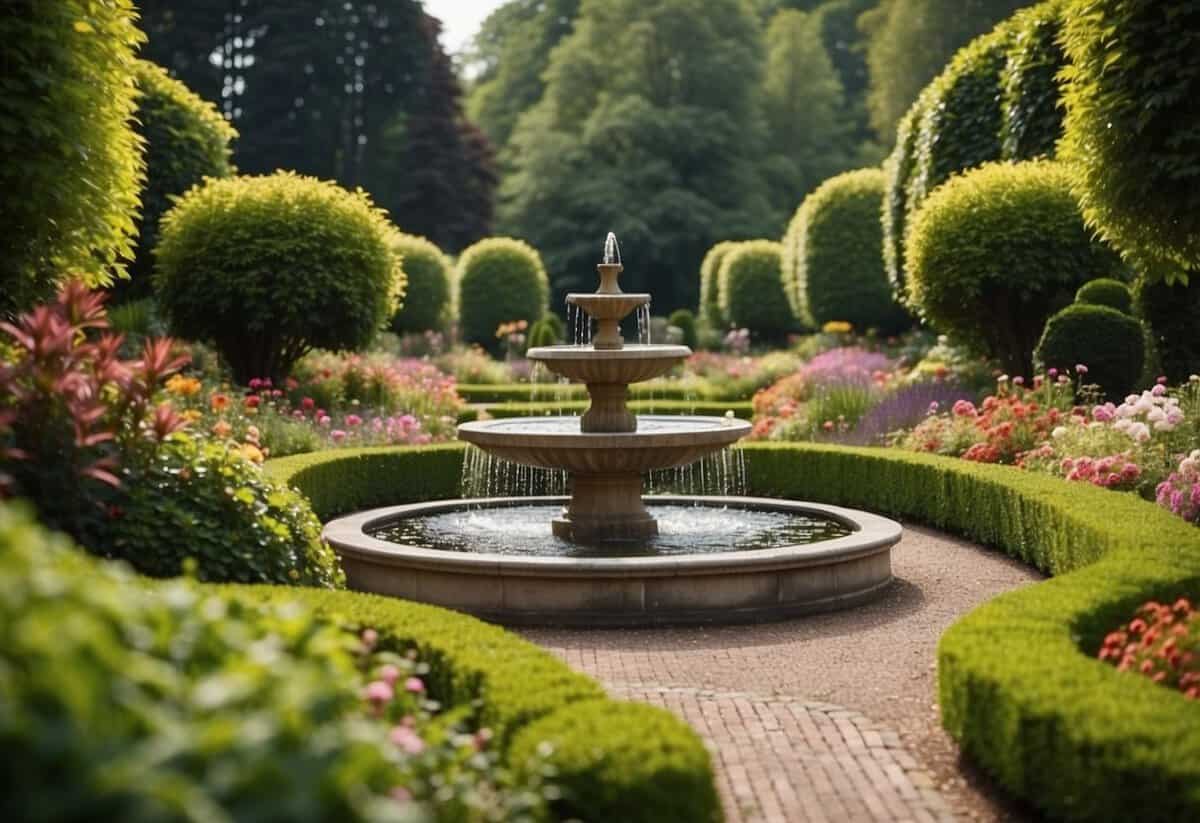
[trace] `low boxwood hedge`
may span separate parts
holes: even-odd
[[[1075,820],[1200,820],[1200,708],[1173,691],[1100,662],[1093,656],[1103,637],[1147,599],[1167,600],[1200,591],[1200,531],[1141,498],[1005,467],[893,450],[788,444],[753,444],[745,447],[753,493],[858,506],[927,524],[1000,549],[1056,577],[998,597],[956,622],[941,639],[937,658],[943,724],[969,754],[1009,790],[1056,818]]]

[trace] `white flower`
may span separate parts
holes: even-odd
[[[1052,432],[1052,437],[1056,439],[1060,439],[1067,434],[1067,430],[1065,426],[1057,426]]]
[[[1139,422],[1135,422],[1130,425],[1127,433],[1136,441],[1142,443],[1148,441],[1152,435],[1149,428],[1145,423]]]

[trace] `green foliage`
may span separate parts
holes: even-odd
[[[1056,577],[990,601],[953,625],[939,644],[938,665],[942,722],[967,753],[1009,791],[1056,819],[1165,821],[1196,818],[1200,810],[1200,717],[1179,694],[1095,660],[1095,652],[1105,634],[1148,598],[1168,602],[1200,585],[1200,538],[1194,526],[1135,496],[1004,467],[892,450],[785,444],[755,444],[745,447],[753,493],[865,508],[938,528],[999,549]]]
[[[1010,44],[1002,77],[1002,118],[1001,138],[1003,157],[1007,159],[1030,159],[1040,156],[1053,156],[1063,129],[1063,114],[1060,104],[1062,93],[1058,75],[1066,64],[1066,55],[1058,38],[1062,29],[1065,0],[1049,0],[1027,10],[1020,11],[1012,18]]]
[[[6,45],[0,111],[0,223],[4,228],[0,242],[0,316],[12,314],[52,295],[57,285],[68,277],[84,278],[89,285],[106,285],[125,271],[122,261],[131,257],[143,167],[142,143],[130,124],[135,108],[134,51],[145,38],[135,25],[136,13],[132,0],[62,0],[58,2],[24,2],[7,9],[0,19],[0,37]]]
[[[393,241],[392,249],[400,258],[406,282],[403,304],[391,318],[391,328],[398,334],[442,329],[446,325],[450,308],[452,264],[445,254],[432,243],[424,238],[402,234]]]
[[[127,561],[139,571],[158,578],[181,575],[189,558],[196,560],[195,575],[203,581],[297,584],[327,587],[345,585],[336,554],[321,540],[319,523],[305,499],[285,486],[265,478],[259,468],[225,443],[207,442],[179,435],[162,446],[148,464],[128,468],[123,479],[128,491],[105,533],[103,543],[89,548]]]
[[[904,252],[908,218],[910,213],[909,198],[909,185],[916,168],[916,156],[919,127],[928,104],[928,95],[922,95],[913,105],[901,120],[897,129],[895,148],[884,164],[886,183],[882,216],[884,264],[887,275],[896,299],[902,301],[906,299],[905,289],[906,279]]]
[[[1140,323],[1129,315],[1109,306],[1076,303],[1051,316],[1034,354],[1035,362],[1064,371],[1079,363],[1088,366],[1086,383],[1099,385],[1108,398],[1118,402],[1137,388],[1144,361],[1144,332]]]
[[[1133,298],[1131,290],[1127,284],[1119,280],[1108,278],[1099,278],[1085,283],[1076,293],[1076,302],[1110,307],[1125,314],[1133,315]]]
[[[561,320],[556,326],[557,315],[548,313],[530,326],[527,338],[527,348],[531,348],[556,345],[563,342],[560,332]]]
[[[772,241],[758,240],[741,244],[724,257],[718,276],[721,312],[733,326],[749,329],[757,338],[779,339],[795,327],[795,318],[791,311],[782,279],[781,244]]]
[[[713,327],[722,328],[725,324],[725,319],[722,315],[720,304],[719,274],[724,258],[743,241],[722,241],[711,247],[704,257],[700,267],[700,292],[699,315]]]
[[[1072,0],[1068,7],[1064,39],[1071,65],[1066,71],[1064,156],[1078,167],[1076,185],[1086,219],[1148,279],[1175,281],[1200,267],[1200,125],[1200,6],[1193,2],[1164,3],[1153,0]]]
[[[655,707],[631,703],[615,705],[608,700],[578,702],[522,729],[514,741],[510,755],[514,764],[536,762],[538,751],[550,746],[555,769],[554,781],[564,794],[553,810],[562,819],[621,821],[687,821],[715,823],[723,819],[720,802],[712,782],[710,757],[693,730],[679,719]]]
[[[957,176],[933,192],[914,216],[908,230],[906,258],[908,301],[935,330],[950,334],[977,353],[997,358],[1012,374],[1030,374],[1033,350],[1051,313],[1067,304],[1080,285],[1098,276],[1120,275],[1120,260],[1092,237],[1085,226],[1072,190],[1069,169],[1047,160],[1016,164],[996,162]]]
[[[695,350],[699,347],[695,316],[690,310],[681,308],[676,310],[669,315],[668,320],[669,325],[679,329],[683,334],[683,344]]]
[[[847,321],[860,331],[875,329],[887,334],[901,330],[909,324],[908,316],[894,301],[883,263],[883,233],[880,215],[884,194],[885,174],[877,169],[863,169],[842,174],[827,181],[805,199],[792,221],[784,241],[783,262],[785,283],[797,316],[808,326],[819,329],[829,321]]]
[[[116,288],[122,300],[145,298],[152,293],[153,262],[151,252],[157,241],[159,219],[171,207],[173,198],[184,193],[207,177],[223,178],[232,175],[231,144],[238,134],[213,104],[198,96],[156,64],[138,59],[135,73],[139,94],[136,116],[137,128],[145,142],[146,179],[142,194],[142,205],[136,256],[129,264],[130,281],[117,281]]]
[[[187,338],[213,341],[228,362],[237,381],[244,384],[256,376],[281,382],[295,361],[311,348],[358,349],[365,346],[391,315],[404,284],[401,266],[391,247],[397,232],[363,192],[348,192],[334,184],[281,171],[271,176],[211,180],[185,194],[160,222],[156,285],[160,306],[173,332]]]
[[[500,324],[521,320],[532,323],[541,318],[546,311],[549,288],[547,274],[538,251],[523,241],[499,237],[482,240],[464,251],[459,259],[457,276],[459,317],[464,340],[479,344],[493,351],[498,350],[500,342],[495,335]]]
[[[1173,383],[1183,383],[1193,374],[1200,374],[1200,337],[1196,333],[1196,318],[1200,316],[1200,283],[1178,284],[1171,285],[1161,281],[1151,282],[1140,278],[1135,287],[1135,301],[1137,312],[1150,327],[1151,343],[1161,363],[1161,372]]]
[[[349,633],[294,607],[259,610],[183,582],[151,586],[114,564],[100,563],[72,550],[66,540],[48,534],[11,506],[0,505],[0,748],[8,790],[0,800],[0,813],[8,820],[162,820],[215,819],[279,821],[373,820],[399,775],[382,724],[364,721]]]

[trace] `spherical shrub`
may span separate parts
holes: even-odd
[[[557,316],[549,313],[529,327],[527,348],[532,348],[556,345],[563,342],[555,323],[550,318]]]
[[[171,197],[182,194],[207,177],[229,177],[234,171],[231,161],[231,144],[238,134],[212,103],[201,98],[159,66],[146,60],[138,60],[135,72],[139,94],[136,118],[138,131],[146,142],[146,180],[141,194],[142,206],[136,255],[127,268],[131,280],[117,280],[114,290],[121,300],[135,300],[152,295],[153,258],[151,253],[157,241],[159,219],[171,206]]]
[[[792,223],[789,246],[795,249],[793,286],[799,319],[810,327],[819,328],[829,321],[848,321],[858,330],[877,329],[890,335],[908,325],[908,316],[893,300],[883,261],[883,232],[879,217],[884,195],[885,174],[876,168],[843,173],[825,182],[806,198]]]
[[[1109,398],[1123,398],[1135,389],[1142,373],[1144,358],[1144,333],[1141,325],[1136,319],[1109,306],[1077,303],[1067,307],[1050,318],[1035,352],[1035,361],[1045,368],[1069,369],[1076,364],[1084,364],[1088,367],[1087,382],[1098,384]]]
[[[48,534],[12,507],[0,504],[0,577],[5,583],[0,605],[0,675],[6,711],[0,712],[0,750],[10,779],[20,779],[21,790],[8,793],[2,805],[9,820],[181,820],[202,817],[226,820],[352,821],[379,820],[376,811],[402,777],[395,758],[389,755],[386,724],[365,722],[354,639],[344,630],[292,606],[255,607],[186,582],[150,585],[114,564],[98,561],[72,549],[66,539]]]
[[[679,329],[683,336],[683,344],[695,350],[699,347],[695,315],[690,310],[680,308],[671,313],[668,318],[668,324]]]
[[[452,263],[436,245],[424,238],[401,234],[392,244],[393,251],[399,256],[406,281],[406,288],[402,305],[392,318],[391,327],[396,333],[417,332],[442,329],[447,324],[451,292]]]
[[[345,584],[336,554],[320,539],[321,527],[306,499],[294,491],[266,478],[261,470],[242,455],[237,446],[176,435],[146,464],[127,468],[123,486],[127,492],[110,524],[102,549],[111,556],[123,559],[145,574],[160,578],[180,575],[188,558],[196,560],[196,575],[203,581],[294,584],[336,588]]]
[[[458,301],[461,331],[465,341],[479,344],[494,352],[498,351],[500,342],[495,335],[500,324],[522,320],[532,323],[541,318],[546,311],[549,294],[548,278],[540,256],[534,248],[520,240],[498,237],[481,240],[463,251],[458,263]]]
[[[1085,283],[1076,293],[1076,302],[1081,303],[1107,306],[1128,315],[1132,314],[1133,298],[1130,288],[1123,282],[1109,278],[1101,278]]]
[[[1200,269],[1200,134],[1200,9],[1195,3],[1170,3],[1154,0],[1072,0],[1066,18],[1064,41],[1071,64],[1066,75],[1064,156],[1076,166],[1076,186],[1087,221],[1147,278],[1173,280]]]
[[[718,276],[721,314],[734,326],[749,329],[757,338],[778,339],[794,328],[795,322],[783,285],[781,263],[782,245],[765,239],[740,244],[724,257]]]
[[[1119,258],[1093,238],[1083,222],[1067,168],[1048,160],[1023,163],[993,163],[953,178],[931,194],[910,223],[906,254],[909,302],[937,330],[948,333],[978,353],[998,359],[1013,374],[1029,374],[1035,346],[1050,315],[1070,302],[1072,294],[1084,283],[1098,276],[1118,274],[1121,270]]]
[[[1064,3],[1060,0],[1050,0],[1019,12],[1011,19],[1012,34],[1002,78],[1002,117],[1001,140],[1003,156],[1007,159],[1030,159],[1040,156],[1052,157],[1062,133],[1061,87],[1058,75],[1067,62],[1065,52],[1059,40],[1063,23]]]
[[[1143,279],[1138,281],[1135,290],[1135,302],[1137,313],[1149,325],[1152,348],[1158,357],[1162,373],[1173,383],[1183,383],[1193,374],[1200,374],[1200,336],[1196,332],[1196,318],[1200,316],[1200,280],[1193,280],[1188,284],[1168,284],[1160,280],[1152,282]]]
[[[700,268],[700,298],[699,313],[701,318],[714,328],[722,328],[725,324],[725,319],[721,313],[719,287],[719,273],[724,258],[743,241],[724,241],[716,244],[706,253]]]
[[[0,18],[0,39],[6,44],[3,67],[4,89],[0,97],[0,260],[0,316],[13,314],[50,295],[68,272],[94,286],[109,284],[131,254],[143,164],[140,139],[131,126],[136,90],[134,84],[135,50],[145,38],[135,24],[137,14],[132,0],[63,0],[48,2],[8,4]]]
[[[311,348],[358,349],[365,346],[393,313],[403,282],[402,266],[391,248],[397,233],[364,192],[348,192],[335,184],[281,171],[272,175],[212,180],[187,192],[161,220],[155,284],[161,308],[173,332],[186,338],[212,341],[228,362],[237,381],[244,384],[256,376],[281,382],[297,359]]]

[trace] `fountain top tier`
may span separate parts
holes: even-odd
[[[603,262],[597,265],[600,281],[595,293],[568,293],[566,303],[577,306],[597,322],[597,332],[592,345],[595,350],[621,350],[624,346],[619,326],[621,320],[635,310],[651,302],[651,295],[647,293],[626,293],[621,290],[618,280],[623,267],[615,234],[608,232],[604,248]]]

